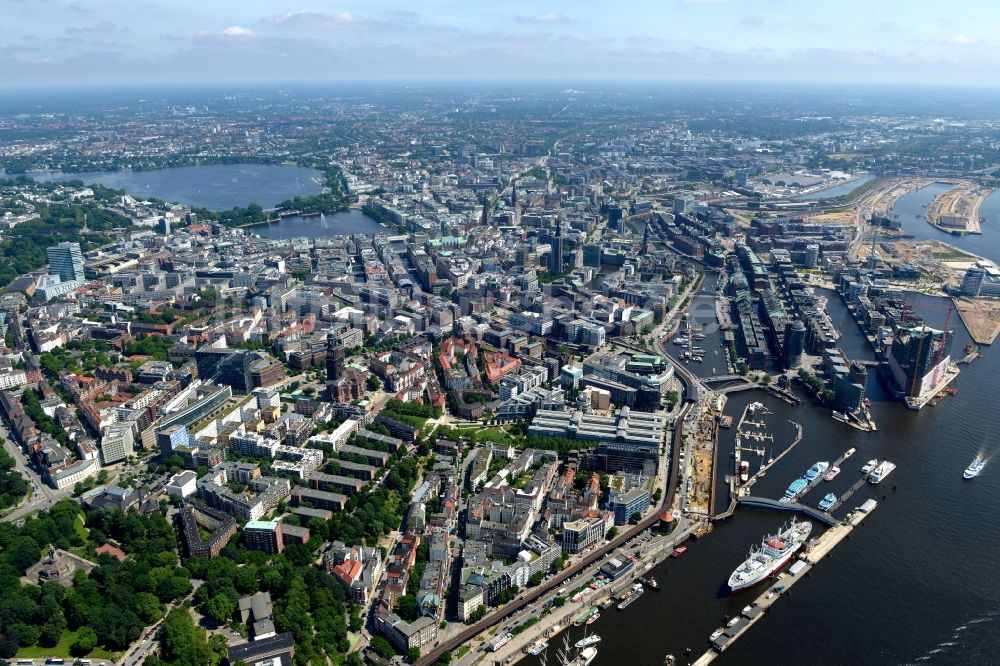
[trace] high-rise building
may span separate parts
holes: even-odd
[[[968,269],[965,274],[961,286],[961,293],[963,296],[974,297],[979,297],[986,277],[986,272],[977,265]]]
[[[100,447],[101,457],[104,465],[110,465],[127,459],[134,452],[134,437],[132,429],[132,422],[122,422],[106,427],[102,435]]]
[[[908,328],[901,328],[893,341],[888,361],[895,380],[906,396],[917,397],[927,392],[941,382],[951,361],[950,351],[952,332],[933,329],[927,326],[922,325]]]
[[[237,350],[225,348],[203,348],[195,351],[195,360],[200,378],[231,387],[235,393],[246,394],[252,390],[253,386],[251,371],[251,365],[256,356],[245,350]]]
[[[59,276],[62,282],[81,281],[85,280],[84,271],[84,262],[80,243],[64,242],[46,249],[50,268],[50,272]]]
[[[283,549],[282,523],[278,521],[258,521],[248,521],[244,527],[243,538],[247,548],[268,553],[280,553]]]
[[[549,274],[558,274],[562,272],[563,260],[563,239],[561,233],[562,222],[560,219],[557,224],[555,237],[552,242],[552,246],[549,264]]]
[[[805,348],[806,330],[806,325],[801,321],[795,320],[787,323],[784,332],[784,341],[783,358],[786,369],[795,369],[801,366],[803,353]]]

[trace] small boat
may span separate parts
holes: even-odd
[[[886,460],[881,463],[872,470],[869,476],[869,482],[873,484],[878,484],[890,473],[895,469],[896,465],[891,462]]]
[[[650,577],[641,577],[637,580],[653,590],[658,590],[659,588],[658,582],[654,578]]]
[[[671,554],[672,557],[677,558],[686,552],[687,549],[686,546],[680,546],[674,550]]]
[[[839,467],[833,466],[827,473],[824,477],[824,481],[828,482],[833,480],[841,471]]]
[[[548,640],[540,639],[533,643],[528,649],[528,653],[533,656],[537,656],[547,649],[549,645]]]
[[[740,462],[739,475],[740,482],[745,484],[749,479],[749,461],[744,460]]]
[[[792,499],[804,490],[808,485],[808,481],[804,478],[799,478],[794,481],[786,490],[782,499],[788,501]]]
[[[594,645],[598,643],[602,640],[600,636],[596,634],[592,634],[580,640],[575,643],[575,648],[582,649]]]
[[[829,467],[829,462],[817,462],[807,470],[804,478],[808,481],[814,480],[817,476],[826,472]]]
[[[987,463],[981,456],[977,456],[964,472],[962,477],[965,479],[972,479],[976,477],[981,473]]]
[[[588,625],[592,624],[597,621],[600,617],[601,616],[600,612],[596,612],[598,613],[595,613],[585,620],[585,624]]]
[[[862,474],[867,474],[871,472],[880,462],[876,459],[871,459],[861,468]]]
[[[617,609],[619,610],[623,610],[640,597],[644,592],[644,587],[640,584],[635,584],[628,592],[626,597],[618,604]]]
[[[579,656],[570,662],[570,666],[588,666],[593,662],[597,655],[597,649],[591,646],[584,649]]]
[[[725,631],[725,627],[718,627],[709,637],[709,642],[713,642],[722,635]]]
[[[829,493],[818,503],[818,508],[823,511],[827,510],[837,501],[837,497],[834,493]]]

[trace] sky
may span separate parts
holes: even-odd
[[[995,0],[645,0],[535,0],[394,0],[284,2],[280,0],[0,0],[0,87],[51,87],[147,84],[397,80],[440,80],[673,81],[682,80],[848,82],[947,85],[1000,86],[1000,3]]]

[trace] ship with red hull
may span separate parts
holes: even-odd
[[[749,556],[730,576],[728,584],[731,591],[736,592],[753,586],[771,577],[789,561],[807,540],[812,529],[812,523],[805,521],[801,522],[793,519],[791,523],[776,534],[766,536],[760,547],[752,550]]]

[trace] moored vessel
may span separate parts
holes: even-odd
[[[866,464],[862,466],[861,470],[863,474],[867,474],[871,472],[879,463],[878,459],[870,459]]]
[[[574,626],[582,626],[590,617],[599,612],[598,608],[592,606],[587,609],[580,614],[574,621]]]
[[[811,481],[828,470],[829,466],[829,462],[822,461],[814,464],[807,470],[804,477],[807,481]]]
[[[829,493],[818,503],[818,508],[823,511],[828,510],[837,500],[837,496],[833,493]]]
[[[807,487],[808,481],[802,477],[794,481],[786,490],[783,498],[779,501],[789,502],[793,499]]]
[[[828,471],[824,477],[824,481],[828,482],[833,480],[841,471],[839,467],[835,466]]]
[[[597,649],[591,646],[584,649],[570,664],[570,666],[589,666],[597,656]]]
[[[878,464],[870,473],[869,478],[870,483],[877,484],[881,482],[890,473],[896,468],[895,464],[887,460]]]
[[[812,529],[812,523],[793,519],[789,525],[776,534],[765,537],[760,547],[752,550],[749,556],[731,575],[728,581],[729,588],[734,592],[750,587],[772,576],[793,557],[806,541]]]
[[[617,605],[618,610],[623,610],[636,600],[643,594],[644,590],[642,584],[636,584],[632,586],[627,597]]]
[[[587,636],[575,643],[575,648],[582,649],[598,643],[602,640],[600,636],[596,634],[592,634],[589,636]]]
[[[549,645],[548,640],[540,639],[534,642],[528,649],[528,653],[533,656],[537,656],[547,649]]]

